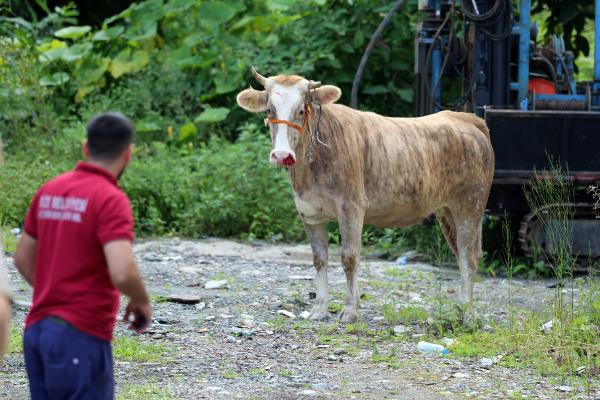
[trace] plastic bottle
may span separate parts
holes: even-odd
[[[423,341],[420,341],[417,346],[417,349],[422,352],[430,354],[444,355],[448,355],[449,354],[449,350],[444,347],[444,346],[436,344]]]
[[[399,266],[403,269],[405,269],[407,265],[407,257],[403,256],[400,257],[396,259],[396,264],[401,265]]]

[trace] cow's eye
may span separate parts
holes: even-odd
[[[302,108],[299,112],[299,115],[302,116],[304,115],[304,111]]]
[[[269,106],[268,111],[269,116],[273,116],[275,113],[273,108],[271,106],[270,108]]]

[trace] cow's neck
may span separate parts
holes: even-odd
[[[307,158],[308,150],[308,142],[311,140],[307,129],[304,137],[302,137],[298,144],[295,152],[296,154],[296,163],[288,169],[290,176],[293,190],[297,193],[302,193],[306,185],[311,179],[311,170],[310,166],[311,162]]]
[[[329,173],[327,166],[323,165],[331,156],[332,148],[328,147],[323,143],[328,141],[330,121],[331,115],[326,110],[326,105],[320,109],[315,107],[316,111],[313,114],[313,118],[319,118],[320,111],[322,114],[320,123],[315,120],[311,121],[310,125],[312,129],[316,129],[319,124],[319,132],[313,131],[306,129],[295,150],[296,156],[296,163],[289,170],[293,190],[298,194],[305,192],[306,188],[317,180],[319,174]]]

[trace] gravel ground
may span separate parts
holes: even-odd
[[[258,243],[247,244],[215,239],[184,241],[175,239],[142,242],[136,245],[136,253],[145,279],[154,299],[154,322],[147,334],[136,336],[118,323],[116,337],[128,336],[150,349],[167,349],[146,362],[116,356],[117,395],[123,398],[228,399],[293,399],[312,398],[335,399],[522,399],[600,399],[600,382],[593,382],[591,393],[576,385],[563,392],[554,380],[527,370],[518,370],[496,365],[483,367],[479,359],[427,355],[416,351],[416,343],[424,336],[426,322],[406,326],[407,335],[393,336],[383,313],[383,304],[412,305],[431,310],[441,296],[455,299],[459,290],[457,270],[436,268],[426,264],[409,262],[405,267],[381,260],[367,259],[362,262],[360,286],[364,297],[361,304],[360,323],[349,327],[337,325],[335,313],[327,322],[308,322],[301,317],[302,312],[310,310],[314,295],[312,258],[308,245],[287,246]],[[506,318],[508,283],[505,279],[482,278],[475,286],[475,316],[491,323]],[[22,354],[13,353],[0,362],[0,399],[27,399],[28,394]],[[556,290],[547,288],[550,281],[512,281],[512,300],[520,309],[544,309]],[[330,285],[336,306],[343,303],[345,280],[336,249],[331,249]],[[28,302],[32,293],[11,267],[11,287],[18,301]],[[15,315],[15,326],[22,326],[26,310],[18,308]],[[184,304],[168,301],[172,297],[186,297],[197,304]],[[208,281],[224,281],[221,288],[205,289]]]

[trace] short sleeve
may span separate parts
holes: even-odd
[[[124,194],[112,196],[103,203],[97,212],[97,238],[102,246],[111,241],[123,239],[133,241],[134,239],[134,226],[130,203],[127,197]]]
[[[37,213],[39,205],[39,201],[41,193],[41,188],[33,198],[25,218],[24,227],[25,232],[30,236],[37,239],[38,235],[37,222]]]

